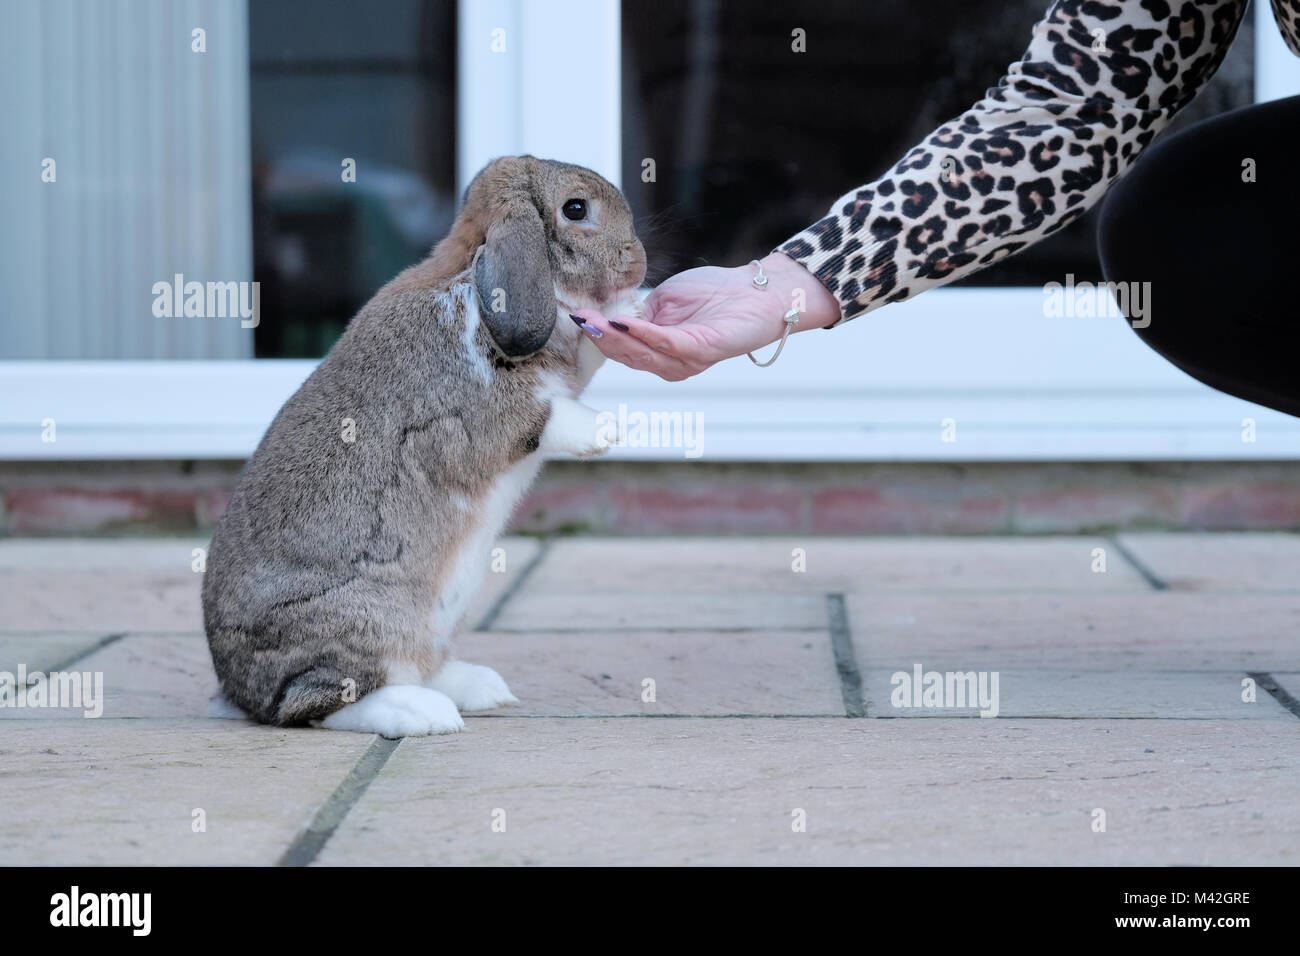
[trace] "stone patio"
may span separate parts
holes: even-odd
[[[284,730],[210,716],[215,683],[200,625],[194,539],[0,540],[0,671],[103,673],[103,716],[87,719],[79,708],[0,708],[0,864],[1102,864],[1300,864],[1300,536],[1284,534],[1138,534],[1103,537],[834,538],[816,537],[506,539],[504,573],[489,573],[459,655],[499,669],[522,704],[468,718],[464,734],[399,741],[319,730]],[[895,707],[899,676],[916,670],[997,676],[997,718],[982,719],[976,706]]]

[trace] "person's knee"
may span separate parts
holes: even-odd
[[[1159,332],[1149,320],[1152,295],[1151,268],[1151,250],[1162,238],[1154,234],[1158,227],[1140,200],[1142,194],[1140,183],[1132,182],[1132,173],[1113,188],[1102,205],[1097,222],[1098,253],[1104,279],[1107,283],[1124,287],[1126,295],[1116,297],[1116,301],[1136,333],[1155,348],[1155,337]]]
[[[1140,208],[1140,191],[1133,188],[1134,172],[1116,183],[1107,194],[1100,208],[1097,223],[1097,240],[1098,254],[1103,276],[1107,281],[1121,281],[1140,270],[1145,238],[1142,234],[1146,224]]]
[[[1103,274],[1108,281],[1130,280],[1152,268],[1153,261],[1174,237],[1170,234],[1180,216],[1179,201],[1181,170],[1171,151],[1158,144],[1142,156],[1109,190],[1100,208],[1097,225],[1098,252]]]
[[[1185,312],[1184,296],[1198,285],[1191,274],[1196,256],[1189,254],[1189,219],[1197,216],[1196,191],[1187,180],[1189,170],[1178,154],[1177,143],[1159,143],[1140,157],[1128,173],[1112,186],[1100,207],[1097,224],[1097,249],[1105,282],[1125,285],[1129,302],[1141,302],[1143,307],[1140,315],[1130,306],[1125,314],[1134,330],[1149,346],[1163,353],[1183,345],[1190,329],[1173,329],[1168,316]],[[1153,321],[1153,306],[1157,304],[1165,321]]]

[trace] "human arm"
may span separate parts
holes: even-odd
[[[1065,228],[1096,203],[1165,125],[1210,80],[1229,46],[1247,6],[1243,0],[1165,5],[1161,0],[1057,0],[1033,29],[1028,51],[979,102],[929,135],[881,177],[842,196],[822,218],[775,250],[807,271],[790,279],[792,287],[821,288],[833,296],[840,314],[824,316],[825,298],[800,321],[798,329],[826,327],[976,272]],[[787,305],[777,297],[761,299],[745,288],[752,265],[733,269],[690,270],[665,281],[647,298],[643,321],[626,319],[596,343],[610,358],[669,377],[680,377],[777,339]],[[610,331],[603,316],[583,312],[593,329]],[[1275,0],[1291,9],[1297,0]]]

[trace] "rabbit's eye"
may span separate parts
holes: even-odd
[[[588,209],[586,201],[581,199],[569,199],[562,207],[562,212],[566,219],[576,222],[585,219],[587,216]]]

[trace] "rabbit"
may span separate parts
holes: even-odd
[[[205,631],[224,698],[259,722],[282,726],[308,725],[396,737],[456,732],[464,728],[460,713],[518,703],[497,671],[452,658],[450,642],[487,570],[491,549],[547,453],[598,455],[611,444],[607,419],[575,400],[604,358],[566,314],[584,307],[636,313],[647,260],[628,205],[615,186],[586,168],[528,156],[494,159],[471,181],[451,230],[426,259],[393,278],[360,311],[326,357],[281,409],[242,472],[212,540],[202,592]]]

